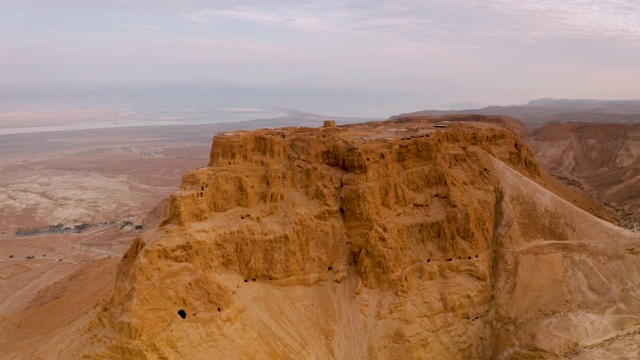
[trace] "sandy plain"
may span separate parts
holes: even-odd
[[[206,165],[210,136],[193,136],[170,127],[159,127],[152,129],[134,129],[56,132],[0,136],[0,284],[0,317],[26,309],[41,289],[100,259],[121,256],[135,236],[142,232],[134,225],[142,225],[145,215],[179,184],[182,173],[188,169]],[[62,223],[69,230],[59,233],[50,233],[45,230],[30,235],[15,235],[21,229],[41,228]],[[90,224],[81,233],[75,233],[75,225]],[[132,225],[123,226],[128,220]]]

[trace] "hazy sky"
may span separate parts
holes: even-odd
[[[581,0],[496,0],[440,1],[436,0],[342,1],[294,1],[114,0],[0,0],[0,84],[35,83],[72,79],[104,82],[142,80],[217,79],[249,85],[272,84],[328,88],[381,89],[414,93],[440,104],[458,101],[474,101],[496,104],[522,103],[538,97],[627,99],[640,97],[640,0],[585,1]]]

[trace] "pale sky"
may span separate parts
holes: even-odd
[[[0,0],[0,84],[43,83],[62,80],[79,80],[106,83],[126,81],[207,79],[228,81],[245,85],[291,86],[329,89],[380,90],[411,93],[426,99],[425,104],[436,106],[459,101],[473,101],[490,104],[519,104],[539,97],[622,99],[640,99],[640,0],[587,1],[583,0],[487,0],[478,0],[284,1],[254,0],[245,1],[163,0]]]

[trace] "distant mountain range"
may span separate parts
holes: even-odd
[[[1,111],[104,109],[178,109],[191,108],[208,109],[242,107],[260,107],[264,108],[281,107],[293,108],[315,113],[331,114],[337,116],[348,116],[384,118],[403,109],[415,109],[418,104],[424,104],[424,97],[414,93],[386,90],[354,89],[272,85],[264,85],[254,86],[218,80],[189,80],[187,81],[164,81],[128,82],[113,84],[106,84],[78,81],[61,81],[44,84],[0,86],[0,107]]]
[[[383,118],[405,109],[426,108],[438,108],[437,101],[416,93],[374,89],[355,89],[273,85],[250,85],[218,80],[150,81],[125,82],[109,84],[70,80],[65,80],[42,84],[20,85],[0,85],[0,111],[7,112],[64,110],[129,109],[137,111],[158,110],[168,111],[190,109],[249,108],[280,108],[297,109],[312,113],[344,117],[358,117]],[[488,106],[482,103],[466,101],[450,103],[444,107],[455,110],[426,110],[401,114],[393,117],[412,115],[430,115],[434,116],[459,114],[504,115],[521,119],[529,128],[534,129],[548,122],[640,122],[640,100],[575,100],[542,98],[523,105],[501,106]]]
[[[434,116],[460,114],[503,115],[514,117],[519,119],[532,129],[539,127],[546,123],[553,122],[616,122],[627,123],[640,122],[640,100],[579,100],[542,98],[544,99],[533,100],[524,105],[504,106],[491,106],[475,109],[440,111],[442,110],[427,110],[401,114],[393,117],[423,115],[429,115]]]

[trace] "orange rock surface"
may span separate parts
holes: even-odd
[[[119,265],[114,293],[92,320],[77,326],[78,340],[46,349],[64,358],[191,359],[232,358],[287,359],[501,359],[524,358],[635,358],[640,350],[640,237],[599,219],[557,196],[543,177],[531,151],[509,125],[517,120],[492,117],[483,119],[411,117],[393,121],[324,128],[290,128],[216,134],[214,138],[209,166],[184,174],[182,187],[170,196],[162,223],[135,241]]]

